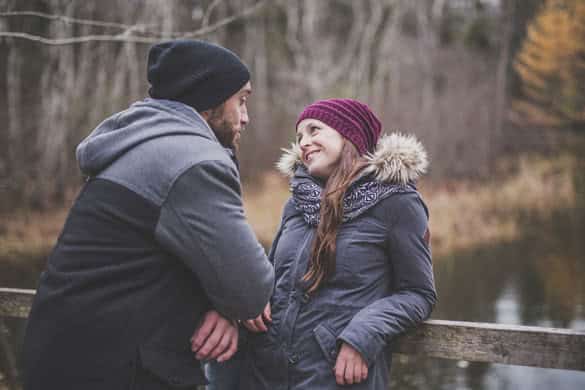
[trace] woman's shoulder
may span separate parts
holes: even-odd
[[[376,212],[384,221],[391,224],[395,223],[397,219],[404,218],[404,216],[414,216],[418,215],[423,216],[427,219],[429,218],[429,210],[420,193],[414,189],[405,191],[397,192],[381,200],[378,205]]]
[[[364,187],[365,201],[371,204],[376,204],[378,212],[394,215],[403,208],[421,207],[428,214],[426,206],[414,185],[426,171],[428,167],[428,157],[423,145],[412,135],[406,135],[394,133],[380,138],[374,152],[366,157],[367,164],[362,172],[362,180],[368,182]]]

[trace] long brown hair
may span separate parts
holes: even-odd
[[[366,166],[366,161],[362,158],[354,145],[350,142],[344,139],[344,143],[341,153],[340,160],[329,177],[322,193],[320,209],[320,220],[312,246],[311,254],[308,269],[302,280],[309,283],[307,293],[313,293],[334,274],[336,261],[336,240],[338,231],[343,219],[344,208],[343,203],[344,197],[347,190],[359,173]]]

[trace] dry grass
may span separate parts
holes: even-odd
[[[0,259],[4,259],[10,261],[12,258],[16,261],[22,257],[31,258],[36,258],[46,255],[52,246],[53,246],[66,218],[68,210],[64,208],[41,212],[37,211],[16,211],[5,217],[0,224]]]
[[[262,244],[266,247],[271,243],[280,223],[282,210],[285,203],[290,196],[288,184],[288,180],[275,172],[271,172],[263,176],[259,183],[252,186],[244,185],[244,207],[248,218]]]
[[[447,185],[422,185],[421,191],[430,210],[433,253],[440,255],[456,250],[464,249],[494,241],[501,242],[515,239],[520,234],[519,216],[526,213],[537,213],[545,215],[556,208],[574,206],[576,199],[576,192],[572,175],[576,168],[576,158],[568,155],[551,160],[546,160],[536,157],[523,157],[513,161],[509,160],[503,163],[500,169],[507,172],[514,168],[515,173],[507,175],[505,179],[479,184],[475,182],[458,182]],[[264,243],[270,243],[280,221],[282,207],[289,195],[287,181],[274,173],[268,173],[254,191],[244,191],[244,197],[246,212],[260,240]]]
[[[498,242],[514,240],[520,234],[519,217],[524,214],[535,214],[546,216],[556,209],[575,206],[576,200],[576,190],[573,177],[577,164],[576,158],[566,155],[550,161],[535,157],[523,157],[513,162],[508,161],[505,165],[516,167],[516,172],[504,179],[490,182],[479,186],[472,183],[456,183],[450,188],[429,187],[422,190],[431,212],[430,226],[433,236],[432,241],[434,253],[443,254],[456,250],[465,249],[489,242]]]
[[[503,163],[500,170],[507,172],[514,170],[514,174],[508,174],[502,179],[480,184],[473,182],[460,182],[437,185],[422,182],[421,191],[430,210],[433,252],[438,255],[487,243],[512,240],[520,234],[519,216],[528,213],[538,213],[544,216],[555,209],[575,205],[576,193],[573,176],[578,164],[575,156],[564,155],[548,160],[536,157],[524,157]],[[38,258],[47,254],[57,238],[67,214],[66,208],[43,212],[17,211],[3,218],[0,223],[0,259]],[[244,186],[244,202],[246,213],[260,240],[266,247],[270,244],[280,221],[282,208],[289,196],[288,181],[275,172],[266,174],[258,184]]]

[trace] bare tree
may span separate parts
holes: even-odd
[[[345,0],[204,0],[191,4],[179,2],[105,0],[99,3],[51,0],[41,9],[38,0],[0,0],[3,11],[0,15],[0,74],[0,118],[5,118],[5,131],[0,133],[0,191],[13,202],[43,206],[62,199],[67,189],[80,183],[73,154],[76,144],[105,116],[146,95],[148,87],[144,80],[146,53],[150,43],[173,37],[202,37],[237,51],[251,68],[254,93],[250,108],[252,121],[242,143],[242,174],[248,178],[271,167],[280,149],[292,140],[294,121],[302,107],[316,99],[328,97],[351,97],[360,99],[371,105],[383,120],[385,131],[415,132],[427,146],[433,160],[432,174],[438,177],[482,174],[495,158],[505,122],[510,38],[505,26],[511,26],[509,8],[477,11],[474,0],[449,1],[445,0],[365,0],[360,2]],[[498,43],[494,48],[482,51],[468,47],[464,41],[466,27],[480,15],[505,28],[486,31]],[[449,41],[444,38],[446,28],[453,32]]]

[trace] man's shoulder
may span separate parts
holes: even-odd
[[[164,137],[158,137],[135,148],[124,155],[110,167],[102,172],[99,176],[116,182],[129,188],[158,205],[162,204],[175,181],[188,170],[204,163],[212,163],[225,167],[231,171],[237,172],[237,168],[227,152],[217,141],[203,137],[189,134]]]
[[[160,137],[154,140],[151,145],[145,144],[143,153],[150,155],[154,160],[153,162],[158,165],[159,163],[163,164],[162,168],[166,167],[186,165],[193,165],[203,161],[218,161],[233,164],[230,154],[227,151],[218,141],[204,137],[188,134],[183,135],[175,135],[167,137]],[[168,166],[169,162],[172,166]]]

